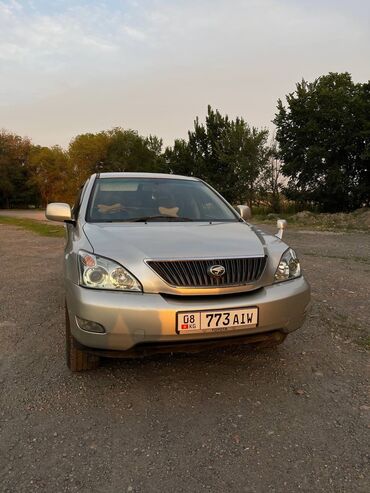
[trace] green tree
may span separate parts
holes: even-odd
[[[104,131],[95,134],[91,133],[82,134],[75,137],[69,145],[68,154],[73,172],[74,180],[73,188],[76,190],[83,184],[90,175],[99,171],[100,171],[106,167],[108,149],[110,141],[110,137],[108,133]]]
[[[165,169],[165,164],[162,152],[162,140],[154,136],[150,136],[146,138],[139,135],[136,131],[124,129],[117,127],[108,131],[102,131],[96,134],[90,133],[79,135],[71,141],[68,151],[68,155],[70,160],[74,178],[74,189],[77,190],[91,174],[98,172],[131,171],[148,171],[150,172],[161,171]]]
[[[70,162],[67,154],[64,150],[57,146],[51,147],[33,146],[30,152],[29,161],[29,167],[31,174],[29,181],[30,185],[37,187],[39,193],[41,197],[42,206],[46,206],[49,202],[58,201],[66,201],[71,203],[73,201],[74,191],[70,186],[72,171],[70,167]]]
[[[268,163],[270,150],[267,144],[268,134],[268,130],[259,130],[254,127],[250,128],[242,118],[236,118],[236,121],[231,121],[228,128],[219,143],[219,157],[222,162],[226,163],[226,173],[223,180],[224,186],[223,192],[229,199],[239,203],[247,201],[250,206],[255,203],[257,198],[263,191],[263,175]]]
[[[32,204],[37,205],[39,200],[36,189],[28,186],[29,170],[27,165],[31,144],[29,139],[2,130],[0,133],[0,206],[5,208],[25,206]]]
[[[161,168],[165,167],[163,152],[163,141],[162,139],[157,137],[157,136],[150,135],[149,137],[145,138],[145,143],[149,151],[150,151],[155,162],[154,168],[163,169]]]
[[[124,130],[118,127],[106,133],[108,134],[109,140],[107,151],[107,157],[103,167],[104,171],[150,172],[161,171],[162,163],[161,148],[162,150],[162,141],[156,137],[152,136],[145,138],[139,135],[136,131],[130,130]]]
[[[274,212],[280,212],[281,208],[281,198],[280,194],[283,180],[281,169],[281,163],[279,156],[278,146],[276,140],[273,140],[270,146],[268,163],[265,168],[261,178],[262,184],[260,197],[269,207]]]
[[[277,127],[276,137],[280,147],[280,155],[283,161],[282,172],[290,180],[285,192],[288,198],[317,204],[321,210],[330,212],[339,211],[349,211],[368,204],[370,199],[370,83],[362,84],[355,84],[348,73],[330,73],[310,83],[304,80],[296,85],[296,90],[286,96],[286,106],[279,99],[274,123]]]
[[[197,117],[194,123],[194,130],[188,132],[188,143],[184,140],[176,140],[173,148],[166,149],[165,156],[167,165],[172,172],[181,174],[194,175],[205,180],[212,185],[231,202],[253,202],[259,190],[261,183],[260,178],[268,161],[269,151],[267,144],[268,131],[249,127],[247,123],[240,117],[233,121],[229,120],[228,116],[223,116],[209,106],[205,124],[200,123]]]
[[[179,175],[194,176],[194,174],[201,176],[197,172],[196,167],[193,156],[192,156],[187,142],[183,139],[175,139],[173,148],[167,147],[164,152],[165,165],[168,171],[168,172]]]

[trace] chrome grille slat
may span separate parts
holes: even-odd
[[[198,285],[199,284],[203,283],[202,282],[201,270],[198,262],[197,262],[195,263],[194,264],[194,269]]]
[[[240,261],[240,259],[237,259],[237,265],[238,279],[239,284],[243,278],[243,262]]]
[[[252,275],[251,273],[252,279],[255,275],[257,262],[254,262],[252,266]]]
[[[262,272],[261,269],[261,260],[259,260],[258,265],[257,276],[260,276]]]
[[[164,271],[165,275],[168,274],[174,278],[175,282],[175,284],[181,283],[181,277],[178,272],[177,269],[170,269],[168,265],[163,266],[165,267]]]
[[[226,269],[225,277],[225,282],[226,284],[230,284],[234,278],[233,275],[233,262],[228,261],[230,260],[225,260],[224,265]]]
[[[236,274],[236,268],[235,270],[236,265],[234,265],[238,262],[232,262],[228,261],[228,265],[227,270],[229,270],[229,266],[230,266],[230,275],[232,280],[236,279],[234,280],[237,282],[238,282]]]
[[[247,257],[245,258],[203,259],[185,260],[148,260],[147,263],[164,281],[173,286],[180,287],[224,287],[240,285],[256,282],[261,276],[264,270],[266,263],[266,257]],[[223,277],[213,277],[208,274],[208,269],[215,265],[221,265],[225,267],[225,273]]]
[[[175,262],[173,266],[177,276],[180,281],[178,282],[182,283],[183,281],[183,277],[184,275],[182,271],[181,266],[178,262]],[[165,267],[170,270],[171,268],[172,267],[168,265]]]
[[[209,277],[207,274],[207,268],[205,269],[201,269],[202,275],[202,285],[206,285],[208,281]]]

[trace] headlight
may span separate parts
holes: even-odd
[[[101,289],[142,292],[142,287],[140,283],[132,274],[119,264],[114,261],[107,258],[92,254],[85,251],[80,251],[78,256],[79,258],[80,285],[91,288]]]
[[[285,251],[281,258],[277,269],[275,275],[275,282],[279,282],[296,278],[300,276],[301,272],[300,263],[296,255],[295,251],[290,248]]]

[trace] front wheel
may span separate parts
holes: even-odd
[[[67,308],[65,305],[65,316],[66,338],[66,362],[69,369],[73,372],[77,372],[94,369],[98,368],[100,364],[100,360],[99,356],[87,353],[78,348],[76,341],[71,333],[69,317]]]

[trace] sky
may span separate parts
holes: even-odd
[[[143,135],[153,134],[163,138],[165,145],[172,145],[174,138],[186,138],[196,116],[204,120],[208,104],[231,117],[242,116],[251,126],[271,128],[278,99],[293,91],[297,82],[304,78],[309,81],[329,72],[350,72],[357,83],[370,80],[370,2],[366,0],[135,0],[27,0],[0,0],[0,128],[31,138],[35,144],[67,146],[71,139],[78,134],[109,129],[116,126],[136,130]]]

